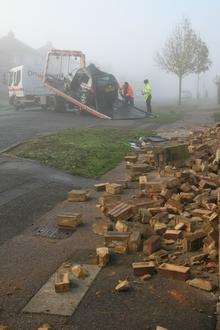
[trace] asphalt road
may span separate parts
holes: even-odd
[[[76,187],[84,187],[90,185],[95,181],[69,175],[50,169],[41,166],[36,163],[25,160],[13,160],[4,156],[0,156],[0,244],[9,238],[19,233],[33,222],[38,217],[53,207],[59,201],[65,198],[67,191]],[[40,110],[40,108],[32,108],[16,111],[14,110],[0,111],[0,153],[4,150],[16,144],[35,137],[69,128],[106,127],[135,127],[143,124],[143,120],[104,120],[95,118],[87,114],[78,114],[71,112],[60,113]],[[146,121],[144,125],[149,125]]]
[[[16,111],[14,110],[0,111],[0,151],[12,145],[23,141],[29,138],[32,138],[44,134],[55,132],[67,128],[71,128],[78,127],[76,128],[97,127],[135,127],[143,124],[143,119],[131,120],[105,120],[96,118],[86,114],[77,114],[70,112],[60,113],[48,111],[44,111],[38,108],[35,109],[28,109]]]
[[[59,201],[65,198],[67,192],[75,187],[87,187],[95,181],[65,174],[58,171],[40,166],[36,163],[25,160],[11,159],[8,157],[0,155],[0,244],[17,234],[18,234],[32,223],[41,215],[48,211]],[[60,113],[45,111],[38,108],[34,109],[0,111],[0,152],[10,147],[27,139],[73,127],[81,128],[92,127],[103,127],[116,126],[132,127],[142,123],[142,121],[126,120],[115,121],[98,119],[86,114],[75,114],[71,112]]]
[[[31,315],[22,313],[22,309],[30,299],[48,279],[62,262],[70,258],[76,262],[90,262],[94,254],[94,246],[102,243],[91,231],[91,223],[96,215],[95,203],[86,207],[82,206],[86,225],[67,239],[56,241],[33,236],[33,229],[40,224],[47,224],[51,222],[54,206],[66,198],[68,191],[76,187],[87,187],[92,185],[94,181],[72,176],[50,168],[43,167],[31,161],[12,158],[1,154],[0,159],[0,324],[9,324],[12,329],[36,329],[40,324],[48,322],[56,329],[150,329],[154,330],[157,324],[166,327],[170,330],[211,330],[215,329],[215,299],[211,295],[192,288],[186,288],[185,284],[164,279],[156,275],[152,280],[141,285],[134,283],[131,292],[115,295],[112,291],[118,280],[128,276],[133,281],[130,264],[138,257],[133,255],[117,258],[111,266],[103,269],[74,314],[71,318],[66,318],[57,316]],[[85,127],[108,126],[131,127],[143,124],[139,121],[104,121],[95,119],[88,116],[78,116],[71,113],[53,113],[36,110],[23,110],[19,112],[0,112],[0,151],[25,139],[71,127]],[[39,218],[51,209],[45,217]]]
[[[116,329],[132,330],[141,329],[155,330],[158,324],[169,330],[215,330],[216,318],[214,314],[216,301],[212,294],[190,287],[186,283],[165,278],[156,273],[149,281],[142,283],[132,274],[131,262],[143,260],[144,256],[140,253],[119,256],[114,256],[110,265],[102,269],[78,307],[75,313],[70,317],[55,315],[35,314],[23,313],[22,310],[30,300],[64,261],[71,260],[76,263],[94,263],[95,257],[95,247],[103,245],[103,239],[92,232],[91,227],[94,220],[100,213],[95,206],[96,200],[94,192],[90,201],[85,203],[73,203],[63,202],[40,219],[36,220],[33,225],[7,241],[0,248],[0,323],[10,325],[10,329],[32,330],[37,328],[43,323],[49,323],[54,330],[67,329],[91,330]],[[69,211],[82,212],[84,226],[79,227],[68,239],[55,240],[33,236],[34,229],[38,226],[56,224],[56,215],[65,209]],[[116,294],[114,288],[118,281],[128,277],[133,287],[127,292]]]

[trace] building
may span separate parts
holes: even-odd
[[[49,42],[44,46],[38,49],[35,49],[31,47],[17,39],[11,30],[6,36],[0,38],[0,90],[6,90],[4,84],[7,80],[8,71],[12,68],[16,66],[22,65],[26,65],[32,67],[38,67],[42,71],[46,56],[47,51],[53,48],[52,44]]]
[[[0,79],[13,67],[21,65],[25,65],[33,67],[39,66],[39,67],[43,68],[44,63],[47,51],[53,47],[51,43],[48,42],[47,44],[39,49],[34,49],[17,39],[16,39],[14,34],[11,30],[8,34],[0,39]]]

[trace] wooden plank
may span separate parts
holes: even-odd
[[[53,87],[49,84],[45,82],[44,83],[44,84],[49,90],[53,92],[57,95],[63,98],[67,101],[78,107],[80,111],[84,111],[89,113],[96,117],[103,119],[112,119],[112,118],[99,112],[96,110],[82,103],[70,96]]]

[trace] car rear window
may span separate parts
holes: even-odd
[[[97,78],[96,79],[96,85],[99,87],[105,86],[109,84],[114,84],[114,79],[110,76],[102,76]]]

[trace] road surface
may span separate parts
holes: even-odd
[[[33,296],[63,262],[69,258],[77,262],[90,262],[94,254],[94,246],[103,243],[88,230],[90,219],[96,215],[90,210],[95,210],[95,204],[87,210],[87,226],[69,238],[57,241],[33,236],[33,228],[39,225],[48,223],[50,216],[40,217],[55,206],[59,202],[65,199],[68,191],[76,187],[90,187],[95,181],[72,176],[50,168],[43,167],[33,161],[11,158],[6,155],[0,155],[0,162],[0,324],[9,324],[11,328],[24,330],[35,329],[43,323],[50,323],[54,329],[150,329],[154,330],[158,324],[171,330],[215,330],[215,298],[208,293],[202,292],[193,288],[186,288],[184,283],[169,281],[157,276],[150,281],[143,285],[135,284],[131,292],[118,295],[113,294],[112,290],[117,282],[127,276],[132,277],[130,266],[136,256],[125,256],[115,261],[112,266],[103,269],[72,317],[49,316],[33,314],[23,314],[21,310]],[[139,121],[129,121],[105,122],[86,116],[75,116],[71,113],[53,113],[38,111],[25,111],[19,112],[0,112],[0,149],[3,150],[11,145],[33,137],[71,127],[94,127],[101,126],[136,127],[143,124]],[[179,125],[174,125],[175,130]]]

